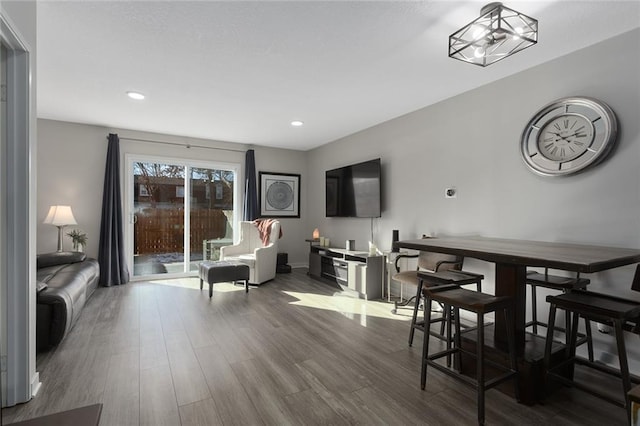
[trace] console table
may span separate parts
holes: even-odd
[[[311,245],[309,256],[309,275],[313,277],[338,286],[348,295],[370,300],[382,298],[382,290],[384,281],[385,257],[376,255],[371,257],[368,252],[358,251],[351,251],[343,249]]]

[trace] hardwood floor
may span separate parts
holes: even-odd
[[[31,402],[2,410],[4,424],[100,402],[104,404],[100,425],[299,425],[303,424],[368,425],[385,424],[476,425],[475,391],[436,371],[429,371],[426,391],[420,391],[419,378],[422,336],[419,332],[411,349],[407,345],[410,310],[392,316],[389,303],[367,302],[343,297],[332,287],[306,277],[305,270],[295,270],[245,294],[243,287],[217,283],[211,300],[195,278],[172,281],[133,283],[118,287],[98,289],[85,308],[78,323],[58,348],[37,357],[42,386],[38,395]],[[566,388],[555,392],[544,405],[524,406],[496,390],[486,392],[487,424],[556,425],[578,425],[626,424],[625,411],[579,391]]]

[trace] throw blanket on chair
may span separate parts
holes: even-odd
[[[257,228],[260,235],[262,241],[265,246],[269,244],[270,239],[271,225],[278,220],[272,219],[257,219],[252,222]],[[281,226],[278,237],[279,240],[283,234]]]

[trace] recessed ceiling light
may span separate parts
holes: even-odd
[[[145,99],[145,95],[141,94],[142,93],[132,91],[128,91],[127,94],[131,99],[140,100],[141,100]]]
[[[304,125],[303,121],[295,120],[290,123],[292,127],[299,127]]]

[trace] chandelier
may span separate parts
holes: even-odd
[[[537,43],[538,34],[538,21],[528,16],[504,6],[499,1],[485,5],[481,10],[481,16],[454,33],[449,38],[449,57],[484,67],[494,63]]]

